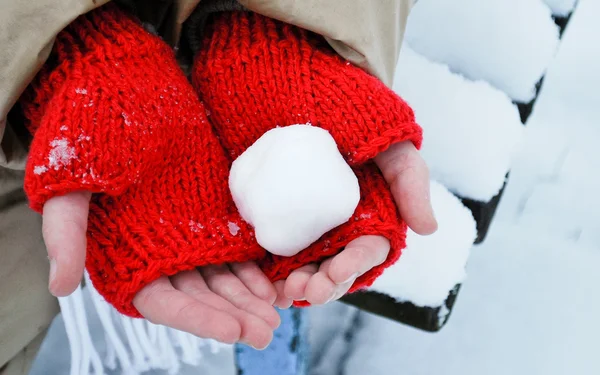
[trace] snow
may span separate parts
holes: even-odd
[[[449,192],[439,183],[432,181],[431,186],[431,201],[439,226],[438,232],[430,236],[420,236],[409,230],[407,237],[407,246],[398,262],[389,268],[376,280],[371,289],[391,296],[400,301],[409,301],[417,305],[437,307],[443,304],[450,290],[463,281],[466,276],[465,268],[470,251],[477,234],[475,222],[470,211],[453,195]]]
[[[229,183],[233,198],[243,218],[255,227],[257,242],[271,253],[284,256],[291,256],[305,248],[331,229],[347,221],[351,217],[359,202],[360,192],[357,178],[339,152],[334,140],[328,132],[320,128],[307,125],[295,125],[273,129],[267,132],[234,161],[230,173]]]
[[[433,178],[461,196],[487,202],[500,191],[504,183],[505,177],[511,165],[511,159],[522,137],[523,128],[517,108],[505,94],[482,81],[471,81],[451,72],[446,66],[431,62],[412,50],[411,46],[405,45],[402,50],[393,89],[408,102],[414,109],[417,121],[424,129],[424,139],[421,152],[429,167]]]
[[[489,244],[475,250],[469,264],[470,281],[463,286],[454,311],[447,326],[439,333],[432,335],[378,318],[367,319],[354,340],[362,344],[354,352],[345,369],[347,375],[370,374],[389,374],[390,369],[403,369],[410,374],[433,374],[437,373],[469,375],[534,374],[554,375],[573,374],[597,374],[600,369],[595,343],[600,332],[600,325],[597,317],[600,312],[600,303],[595,297],[599,278],[596,270],[600,257],[596,250],[579,248],[575,257],[564,249],[572,247],[571,243],[532,237],[525,233],[512,230],[513,237],[507,237],[501,232],[496,232]]]
[[[128,115],[127,114],[123,112],[122,114],[121,112],[121,116],[123,117],[125,125],[130,126],[132,125],[131,120],[130,120]]]
[[[345,366],[345,375],[368,374],[372,375],[389,374],[393,368],[399,373],[416,374],[498,375],[509,374],[522,375],[535,374],[552,375],[600,373],[600,365],[595,344],[600,333],[600,303],[596,291],[600,277],[596,274],[600,256],[597,248],[573,247],[572,242],[564,242],[551,237],[541,238],[531,235],[528,231],[496,226],[496,230],[487,244],[474,250],[469,263],[469,279],[463,286],[448,325],[439,332],[433,335],[373,316],[366,316],[355,340],[360,343]]]
[[[550,8],[553,14],[559,16],[565,16],[572,12],[576,4],[577,0],[543,0]]]
[[[70,164],[71,160],[76,159],[76,155],[75,148],[71,146],[69,142],[66,138],[52,140],[50,144],[52,148],[49,154],[48,159],[49,163],[49,167],[57,170],[61,168]]]
[[[483,79],[505,92],[513,99],[520,102],[528,102],[534,97],[536,84],[542,76],[555,53],[558,41],[558,29],[552,20],[549,8],[539,0],[457,0],[453,1],[441,0],[419,0],[411,13],[406,33],[406,39],[415,50],[433,61],[448,64],[451,70],[474,80]]]
[[[199,233],[204,227],[203,225],[195,221],[191,220],[190,220],[188,224],[190,228],[191,231],[195,233]]]
[[[231,235],[235,236],[239,233],[240,229],[240,228],[237,224],[232,222],[228,222],[228,228]]]
[[[346,305],[339,303],[331,303],[323,306],[314,306],[310,308],[310,312],[309,319],[311,326],[318,327],[318,330],[313,329],[309,331],[309,345],[311,350],[310,363],[310,375],[324,375],[341,374],[338,367],[344,360],[344,356],[348,353],[349,349],[348,345],[351,340],[351,336],[354,331],[355,326],[358,315],[358,310],[350,308]]]
[[[34,169],[34,174],[39,175],[40,175],[48,171],[48,168],[45,166],[35,166]]]
[[[48,160],[48,166],[42,165],[34,166],[34,174],[40,175],[48,171],[49,168],[57,170],[66,166],[70,165],[71,161],[77,158],[75,148],[71,146],[69,140],[65,138],[56,138],[50,142],[51,149],[47,158]]]
[[[600,1],[580,0],[557,57],[550,66],[542,92],[524,134],[523,146],[516,155],[509,182],[486,241],[472,250],[467,267],[468,277],[463,284],[449,322],[439,333],[431,334],[362,312],[351,341],[334,347],[319,347],[318,358],[326,358],[331,350],[334,357],[342,350],[347,360],[333,364],[330,373],[349,375],[428,374],[471,375],[529,375],[600,374],[600,358],[597,353],[597,343],[600,336],[600,301],[597,290],[600,283],[600,220],[600,173],[600,152],[596,146],[600,137],[600,112],[597,89],[600,82],[600,52],[592,48],[600,32]],[[316,322],[336,314],[340,315],[339,304],[311,310]],[[320,343],[320,326],[315,326],[312,333]]]

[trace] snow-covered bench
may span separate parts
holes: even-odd
[[[577,0],[419,0],[412,11],[393,89],[414,108],[417,119],[424,129],[425,136],[422,153],[430,168],[432,181],[432,201],[440,226],[439,232],[429,237],[421,237],[409,232],[406,250],[397,264],[387,270],[369,291],[346,296],[344,301],[355,306],[428,331],[437,331],[446,323],[466,274],[465,268],[472,245],[484,240],[503,192],[509,173],[512,155],[518,147],[524,125],[529,117],[541,88],[546,70],[556,51]]]

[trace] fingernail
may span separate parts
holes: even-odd
[[[56,279],[57,269],[56,260],[54,259],[50,259],[50,263],[49,280],[49,287],[51,290],[54,283],[55,277]]]
[[[431,212],[433,219],[435,229],[434,227],[434,233],[438,230],[439,226],[439,222],[438,221],[434,210],[432,208]]]
[[[259,349],[248,342],[243,340],[241,341],[240,342],[256,350],[260,350]]]
[[[291,302],[286,302],[284,305],[283,303],[275,304],[276,307],[280,309],[285,310],[291,307],[293,301]]]
[[[349,277],[349,278],[342,282],[341,283],[337,283],[337,285],[340,285],[348,283],[353,280],[357,278],[358,276],[358,272],[354,273]]]
[[[330,302],[335,299],[336,295],[337,295],[337,291],[334,291],[330,298],[324,303],[326,304]]]
[[[263,347],[259,347],[255,346],[250,343],[245,341],[242,341],[240,342],[256,350],[261,351],[265,349],[270,345],[268,344],[267,344]]]

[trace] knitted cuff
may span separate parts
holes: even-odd
[[[331,133],[344,157],[354,167],[371,159],[394,143],[409,140],[419,149],[422,136],[421,128],[415,123],[413,111],[405,102],[376,78],[339,57],[325,42],[322,37],[296,27],[251,12],[228,12],[214,14],[208,22],[201,49],[195,59],[193,81],[214,120],[216,130],[233,157],[237,157],[266,131],[274,127],[308,123],[325,129]]]
[[[33,209],[39,212],[47,200],[54,196],[78,190],[119,194],[162,162],[164,154],[168,151],[162,141],[172,130],[155,126],[161,116],[173,116],[162,106],[157,95],[148,95],[148,92],[160,92],[171,84],[167,79],[178,71],[173,54],[165,44],[145,31],[138,23],[112,5],[107,5],[77,19],[58,35],[50,58],[20,100],[28,129],[34,136],[26,169],[25,188]],[[166,79],[150,82],[145,76],[161,72]]]

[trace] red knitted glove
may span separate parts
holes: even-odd
[[[255,242],[252,229],[238,216],[227,186],[228,161],[205,116],[205,110],[178,65],[170,48],[158,38],[149,34],[137,23],[110,4],[79,18],[58,35],[52,56],[20,102],[34,138],[26,172],[25,188],[33,208],[41,212],[45,202],[52,197],[79,190],[94,191],[89,214],[86,266],[94,285],[105,298],[124,314],[139,316],[131,301],[139,290],[157,278],[204,265],[256,260],[265,254]]]
[[[250,12],[217,13],[208,24],[193,70],[193,83],[210,112],[212,122],[222,143],[234,160],[267,131],[277,126],[310,123],[328,130],[335,140],[340,150],[357,174],[361,189],[361,200],[351,221],[325,234],[319,241],[292,257],[267,256],[260,264],[272,281],[286,278],[293,270],[310,263],[319,262],[336,254],[355,238],[365,235],[380,235],[390,239],[392,248],[386,261],[357,279],[350,292],[369,285],[388,267],[396,261],[405,245],[406,225],[399,217],[389,189],[376,166],[368,161],[394,143],[409,140],[419,147],[421,140],[421,129],[414,121],[414,114],[407,104],[375,78],[337,56],[320,37],[298,28]]]

